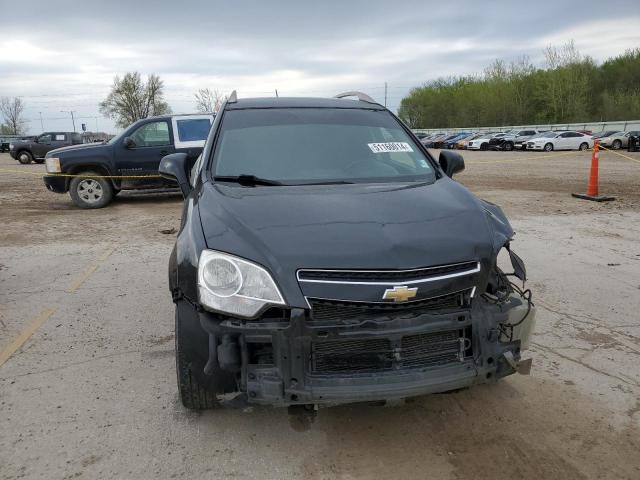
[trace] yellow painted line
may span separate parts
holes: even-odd
[[[115,250],[115,246],[109,249],[92,265],[85,270],[69,287],[66,291],[69,293],[74,293],[99,267]]]
[[[49,308],[42,311],[39,316],[35,318],[27,328],[8,346],[0,353],[0,367],[18,350],[22,347],[41,326],[55,313],[56,308]]]

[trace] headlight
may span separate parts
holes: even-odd
[[[203,250],[199,259],[198,274],[198,292],[200,304],[208,310],[214,311],[247,318],[255,317],[266,305],[285,305],[284,300],[271,276],[263,267],[243,259],[221,252],[210,250]]]
[[[56,157],[51,157],[45,159],[47,173],[61,173],[60,159]]]

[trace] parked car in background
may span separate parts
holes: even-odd
[[[627,148],[629,141],[629,137],[632,135],[637,135],[639,132],[629,132],[619,131],[617,132],[609,133],[605,135],[597,137],[599,140],[602,146],[616,150],[623,148]]]
[[[467,150],[488,150],[489,146],[489,142],[494,136],[499,135],[504,135],[497,132],[485,132],[475,139],[469,142],[467,146]]]
[[[457,132],[456,134],[448,134],[438,139],[434,140],[433,145],[434,148],[443,148],[444,143],[458,136]]]
[[[547,132],[543,135],[539,137],[530,139],[527,143],[527,150],[533,150],[551,151],[556,150],[586,150],[593,147],[594,140],[591,136],[575,131],[554,131],[552,132]]]
[[[414,133],[415,136],[420,140],[421,140],[429,135],[426,133]]]
[[[452,149],[455,148],[456,143],[461,139],[468,137],[470,134],[470,132],[460,132],[452,138],[447,139],[447,140],[442,143],[442,148]]]
[[[28,164],[34,161],[37,163],[43,163],[46,154],[50,151],[59,148],[72,145],[82,144],[82,139],[81,134],[74,132],[46,132],[30,140],[15,140],[10,143],[9,150],[11,157],[17,160],[22,164]]]
[[[158,168],[161,158],[172,153],[186,153],[189,168],[194,164],[203,147],[214,118],[214,114],[197,114],[150,117],[136,122],[108,142],[78,145],[50,151],[46,156],[46,166],[47,174],[44,178],[45,186],[51,191],[57,193],[69,193],[74,203],[81,208],[100,208],[108,205],[116,194],[123,190],[131,190],[176,187],[175,183],[170,182],[158,176]],[[100,178],[100,176],[122,176],[125,178]],[[84,175],[77,177],[66,177],[59,174]]]
[[[591,134],[592,135],[594,139],[598,139],[612,135],[618,132],[618,130],[609,130],[607,131],[598,131]]]
[[[456,146],[457,149],[467,149],[468,143],[473,140],[474,140],[478,138],[484,134],[478,133],[473,133],[467,137],[459,140],[457,141]]]
[[[441,133],[437,133],[425,138],[420,141],[422,142],[424,146],[429,147],[434,147],[435,143],[436,142],[441,140],[447,137],[448,135],[449,134]]]
[[[507,133],[503,136],[496,136],[489,141],[489,149],[498,150],[511,151],[515,149],[522,149],[523,143],[534,135],[540,132],[539,130],[533,129],[526,129],[522,130],[513,130]]]

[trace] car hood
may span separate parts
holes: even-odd
[[[69,152],[75,153],[80,151],[85,152],[88,150],[93,150],[101,148],[105,148],[105,143],[91,143],[89,144],[80,144],[68,146],[63,147],[52,150],[47,153],[46,157],[57,156],[64,155]]]
[[[206,183],[196,200],[208,248],[224,251],[255,261],[267,267],[279,277],[293,278],[298,268],[353,269],[407,269],[475,260],[488,262],[514,232],[499,208],[478,199],[460,184],[447,177],[428,185],[386,184],[361,184],[328,186],[246,187]]]

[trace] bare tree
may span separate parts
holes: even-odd
[[[0,100],[0,112],[1,112],[5,122],[4,128],[12,135],[19,135],[24,134],[25,126],[26,122],[23,117],[23,113],[25,105],[23,101],[18,97],[8,98],[10,97],[2,97]]]
[[[129,72],[121,79],[116,75],[111,91],[105,100],[100,103],[100,111],[107,117],[115,119],[116,126],[123,128],[136,121],[151,116],[172,113],[169,105],[164,99],[164,85],[160,77],[154,74],[149,75],[145,84],[138,72]]]
[[[217,90],[212,90],[208,88],[200,89],[195,95],[197,111],[204,113],[212,113],[218,111],[227,97],[223,95]]]

